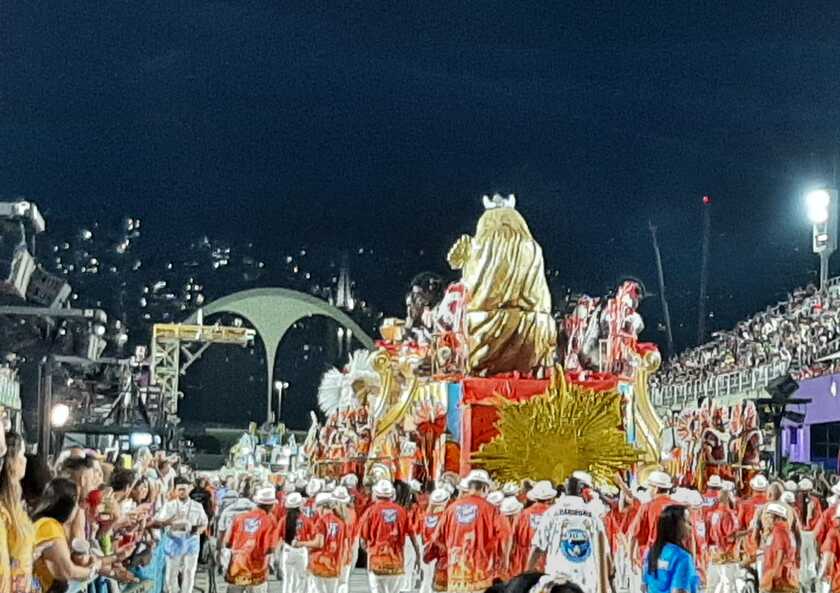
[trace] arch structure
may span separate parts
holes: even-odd
[[[217,300],[202,308],[204,316],[220,313],[231,313],[247,319],[252,325],[262,340],[265,348],[266,357],[268,402],[273,398],[274,372],[275,359],[279,345],[287,331],[299,320],[318,315],[330,318],[350,330],[357,339],[368,349],[374,349],[374,341],[362,328],[345,313],[327,302],[302,292],[279,288],[261,288],[237,292]],[[197,314],[193,314],[185,323],[198,323]]]

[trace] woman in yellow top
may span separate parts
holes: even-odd
[[[0,475],[0,516],[5,524],[10,562],[11,592],[16,593],[27,593],[31,590],[34,535],[33,526],[23,507],[21,482],[26,470],[25,444],[23,439],[19,434],[12,432],[5,432],[7,451]]]
[[[65,530],[65,525],[70,525],[78,510],[77,498],[78,490],[74,482],[65,478],[57,478],[50,481],[46,487],[39,503],[32,514],[35,525],[35,553],[38,557],[34,565],[34,583],[37,591],[47,593],[55,582],[84,581],[91,580],[100,568],[99,560],[88,560],[85,566],[75,563],[72,557]]]

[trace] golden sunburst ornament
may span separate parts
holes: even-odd
[[[627,442],[625,433],[622,429],[621,396],[616,392],[597,392],[567,382],[562,368],[556,367],[551,384],[546,393],[523,402],[513,402],[499,398],[499,419],[496,424],[499,434],[472,456],[473,463],[488,470],[499,481],[519,481],[527,478],[562,483],[576,470],[588,471],[599,484],[613,484],[616,472],[629,469],[641,458],[642,452]]]

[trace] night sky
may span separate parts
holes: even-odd
[[[461,232],[470,232],[481,212],[481,193],[514,192],[556,278],[553,289],[604,294],[624,274],[638,277],[655,292],[656,278],[647,220],[659,226],[677,345],[690,346],[695,336],[703,194],[713,196],[709,304],[712,329],[728,326],[816,277],[817,259],[812,253],[800,194],[810,184],[830,180],[840,133],[840,55],[837,6],[808,10],[697,5],[672,13],[656,9],[549,3],[526,10],[521,3],[306,3],[168,2],[49,3],[5,2],[0,9],[0,196],[25,196],[41,205],[51,226],[82,224],[97,217],[139,216],[157,254],[181,248],[185,236],[207,235],[251,244],[268,258],[304,245],[313,252],[372,249],[389,264],[353,267],[358,293],[388,315],[400,315],[407,278],[423,269],[446,273],[445,252]],[[658,303],[653,298],[644,304],[651,339],[661,341]],[[312,400],[296,405],[301,419]]]

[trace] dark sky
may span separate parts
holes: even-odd
[[[601,294],[622,274],[634,274],[656,289],[647,219],[659,225],[679,344],[687,345],[694,335],[701,235],[701,195],[714,197],[710,306],[715,326],[727,326],[815,277],[816,258],[809,253],[809,229],[800,205],[803,187],[829,175],[840,136],[840,49],[837,6],[777,9],[749,3],[696,3],[675,13],[657,8],[551,2],[529,8],[518,2],[405,3],[273,2],[52,2],[47,5],[20,1],[0,5],[0,195],[24,195],[40,203],[51,220],[81,220],[109,209],[139,214],[164,252],[173,233],[207,233],[251,240],[263,249],[373,246],[403,263],[407,274],[426,269],[445,271],[444,254],[457,235],[470,230],[481,211],[480,194],[496,190],[517,192],[520,206],[565,287]],[[392,280],[387,269],[354,270],[364,297],[396,315],[405,286]],[[654,302],[648,317],[659,316]]]

